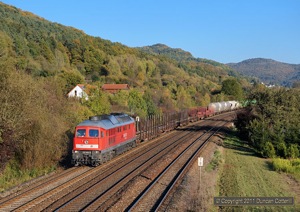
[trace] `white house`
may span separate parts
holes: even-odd
[[[75,86],[67,95],[69,98],[72,97],[81,98],[85,98],[85,100],[88,100],[88,96],[86,92],[84,91],[85,89],[85,85],[83,84],[79,84]]]

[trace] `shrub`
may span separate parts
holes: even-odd
[[[67,114],[71,113],[69,104],[60,91],[54,78],[43,79],[35,79],[21,72],[17,72],[11,71],[9,77],[0,82],[0,86],[4,84],[0,98],[0,102],[7,102],[0,109],[0,126],[4,130],[2,134],[3,143],[8,151],[7,156],[15,156],[16,161],[20,163],[20,169],[28,169],[49,167],[58,163],[62,156],[66,151],[66,143],[67,139],[65,133],[70,126],[65,122]],[[2,168],[9,161],[2,161]]]
[[[217,149],[214,153],[214,155],[211,161],[208,165],[207,169],[210,170],[215,170],[222,161],[222,156],[220,151],[218,150]]]
[[[292,159],[291,161],[293,168],[294,166],[295,172],[300,173],[300,159],[299,158],[297,159]]]
[[[277,155],[281,157],[286,158],[287,156],[287,149],[286,145],[283,141],[281,142],[277,145]]]
[[[294,173],[294,171],[295,171],[293,166],[290,160],[278,158],[275,159],[274,158],[272,162],[274,170],[279,172]]]
[[[296,144],[291,144],[288,148],[288,157],[291,158],[298,158],[300,156],[299,151],[299,150]]]
[[[274,158],[276,156],[276,152],[272,143],[270,142],[266,142],[263,148],[262,155],[269,158]]]
[[[300,159],[290,159],[292,160],[286,159],[276,158],[275,160],[274,158],[272,162],[274,170],[279,172],[294,173],[300,173]]]
[[[22,169],[20,166],[19,162],[13,159],[7,163],[7,164],[0,176],[0,192],[2,192],[11,187],[17,184],[20,184],[33,178],[42,175],[49,173],[55,170],[56,168],[57,167],[53,166],[46,167],[42,169],[38,169],[34,168],[29,170],[30,169]]]

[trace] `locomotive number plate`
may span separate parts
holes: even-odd
[[[99,144],[76,144],[76,148],[82,148],[91,149],[95,149],[99,148],[98,145]]]

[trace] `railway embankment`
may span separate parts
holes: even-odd
[[[201,170],[201,180],[200,177],[200,170],[196,162],[191,170],[187,174],[173,200],[174,205],[173,209],[180,208],[193,211],[276,211],[300,211],[300,178],[296,175],[275,171],[272,165],[272,160],[260,157],[250,146],[240,140],[231,133],[221,134],[213,139],[203,152],[201,156],[204,157],[204,165]],[[294,197],[294,206],[268,206],[264,205],[260,206],[224,206],[220,207],[213,204],[214,197]]]

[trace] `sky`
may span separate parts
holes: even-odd
[[[180,48],[191,53],[194,57],[210,59],[222,63],[239,62],[252,58],[265,58],[293,64],[300,64],[300,0],[104,0],[0,0],[4,3],[35,14],[48,20],[79,29],[89,35],[103,38],[114,42],[118,42],[130,47],[150,46],[159,43],[164,44],[172,48]]]

